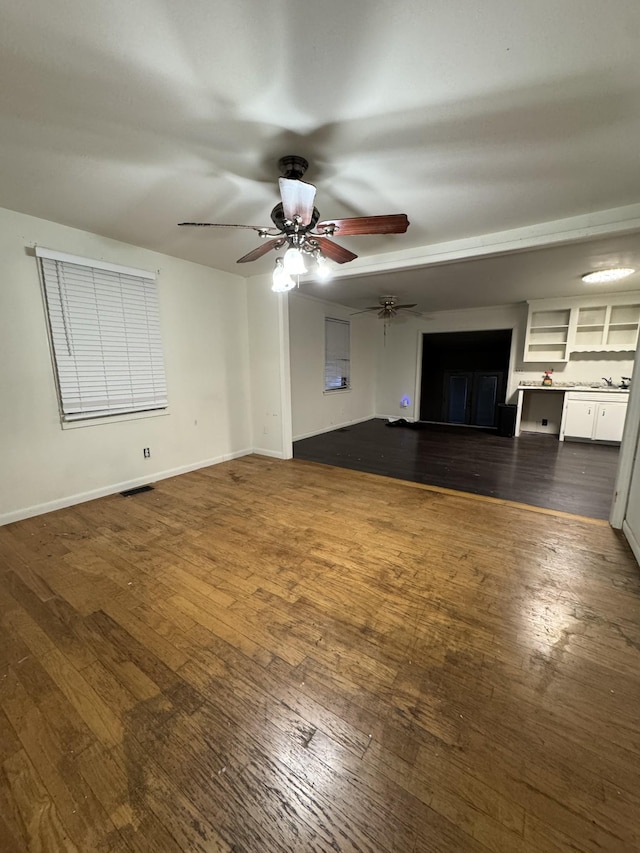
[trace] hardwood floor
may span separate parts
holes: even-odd
[[[293,455],[297,458],[458,490],[604,519],[609,517],[614,488],[619,451],[619,446],[568,441],[562,442],[550,435],[523,433],[518,439],[503,437],[487,431],[452,426],[420,424],[419,428],[389,427],[384,419],[376,419],[295,442]]]
[[[640,573],[624,540],[604,522],[529,511],[516,506],[307,462],[247,457],[157,483],[154,490],[128,498],[113,496],[0,528],[0,850],[5,851],[220,851],[242,853],[353,851],[412,853],[557,853],[567,851],[626,853],[640,849]]]

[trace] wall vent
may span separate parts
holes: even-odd
[[[132,488],[121,492],[120,495],[124,497],[134,496],[140,493],[151,491],[155,488],[150,485],[144,485],[138,487]]]

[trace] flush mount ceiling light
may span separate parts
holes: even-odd
[[[632,274],[636,271],[631,268],[609,268],[588,273],[583,275],[582,279],[585,283],[590,284],[607,283],[619,280]]]

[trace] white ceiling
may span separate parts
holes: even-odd
[[[254,232],[176,228],[183,219],[266,225],[277,198],[278,158],[293,152],[311,161],[306,178],[318,187],[316,203],[323,218],[406,212],[412,224],[405,235],[351,238],[342,242],[364,258],[407,252],[467,239],[481,245],[484,235],[561,220],[640,203],[640,3],[636,0],[562,0],[457,0],[403,0],[392,4],[378,0],[326,0],[322,3],[197,0],[30,0],[3,2],[0,43],[0,202],[2,206],[240,274],[260,274],[273,268],[273,253],[249,266],[234,261],[258,244]],[[360,307],[388,291],[430,310],[511,302],[534,296],[571,294],[580,288],[578,273],[623,255],[640,269],[639,238],[627,236],[434,266],[414,263],[401,272],[370,274],[375,265],[322,291],[325,297]],[[616,289],[640,288],[637,276]]]

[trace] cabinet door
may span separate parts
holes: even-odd
[[[594,422],[597,405],[589,401],[575,400],[568,400],[567,405],[564,435],[575,437],[592,438],[594,429]]]
[[[615,401],[598,404],[597,408],[593,438],[597,440],[621,442],[622,438],[627,406],[627,402]]]

